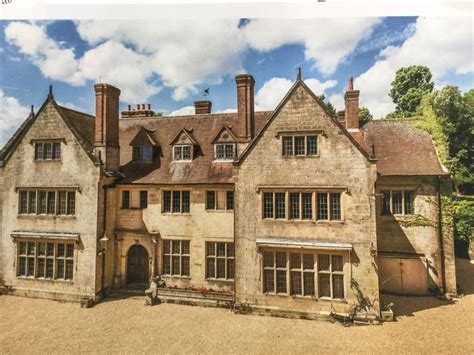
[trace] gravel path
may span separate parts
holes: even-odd
[[[237,315],[227,310],[221,309],[164,304],[151,307],[144,306],[143,298],[114,299],[97,305],[90,309],[82,309],[76,304],[8,296],[0,296],[0,353],[116,352],[181,353],[324,353],[332,352],[369,353],[381,352],[426,353],[474,353],[474,295],[469,295],[455,302],[446,302],[431,298],[386,297],[386,301],[391,301],[398,305],[404,303],[404,307],[396,306],[397,322],[384,324],[380,326],[363,326],[345,327],[327,322],[288,319],[247,315]]]

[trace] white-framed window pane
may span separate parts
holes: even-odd
[[[322,297],[331,297],[330,282],[330,274],[319,274],[319,296]]]
[[[317,155],[317,136],[307,136],[307,155]]]
[[[392,191],[392,213],[395,214],[402,214],[402,192],[400,191]]]
[[[273,193],[269,192],[264,192],[263,197],[263,218],[273,218]]]
[[[331,193],[330,195],[331,209],[331,219],[334,220],[341,220],[341,202],[340,204],[341,194],[339,193]]]
[[[275,218],[279,219],[283,219],[286,218],[286,212],[285,193],[283,192],[279,192],[275,193],[275,203],[276,209],[275,214]]]
[[[290,214],[289,218],[292,219],[299,219],[300,217],[300,194],[291,192],[289,195],[290,205]]]
[[[53,143],[53,154],[52,158],[56,160],[59,160],[61,157],[61,145],[58,141],[57,143]]]
[[[43,153],[43,143],[35,143],[35,159],[38,160],[42,160],[44,158]]]
[[[217,144],[216,147],[216,159],[223,159],[225,155],[224,156],[225,152],[224,145],[222,144]]]
[[[172,212],[177,213],[178,213],[181,211],[180,200],[181,192],[179,191],[173,191],[172,194],[173,198],[172,205]]]
[[[182,147],[178,146],[179,147],[174,147],[174,160],[181,160],[182,158]]]
[[[311,219],[313,218],[312,205],[312,193],[302,193],[302,218],[305,219]]]
[[[306,155],[305,154],[305,137],[303,136],[296,136],[294,137],[295,141],[295,155],[300,156]]]
[[[328,202],[327,193],[317,193],[317,200],[318,206],[317,210],[318,214],[318,220],[328,220],[329,217],[328,212]]]
[[[234,145],[232,144],[226,144],[225,147],[225,158],[228,159],[233,159],[234,157]]]
[[[293,137],[289,136],[285,136],[287,137],[282,137],[282,152],[283,156],[293,156]]]
[[[44,143],[44,158],[48,160],[51,160],[53,157],[53,148],[52,143]]]
[[[182,149],[182,159],[185,160],[191,160],[191,146],[183,146]]]

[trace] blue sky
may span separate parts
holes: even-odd
[[[93,83],[101,81],[113,84],[122,89],[121,108],[125,110],[126,104],[151,103],[154,110],[169,114],[184,114],[192,112],[193,101],[202,98],[201,91],[209,87],[214,112],[234,110],[236,105],[234,75],[243,72],[251,73],[256,79],[256,109],[273,109],[285,94],[295,77],[297,67],[302,66],[303,77],[316,94],[324,94],[337,108],[341,108],[348,76],[354,76],[356,89],[361,90],[361,104],[366,106],[378,118],[393,110],[393,104],[387,94],[395,72],[400,67],[413,64],[425,64],[432,70],[436,85],[455,84],[465,91],[473,87],[472,18],[437,18],[389,17],[385,18],[353,18],[297,20],[229,20],[186,23],[148,22],[141,26],[133,26],[133,22],[100,20],[84,21],[68,21],[2,22],[0,37],[0,105],[1,147],[26,117],[29,105],[40,106],[47,95],[48,85],[53,84],[56,100],[62,104],[89,113],[94,113]]]

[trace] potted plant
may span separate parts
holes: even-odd
[[[393,321],[394,318],[392,308],[394,304],[391,302],[386,304],[385,303],[382,307],[381,312],[381,317],[382,321],[389,322]]]

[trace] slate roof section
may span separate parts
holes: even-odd
[[[377,163],[377,171],[380,175],[389,176],[420,176],[449,175],[439,161],[435,148],[430,135],[424,131],[413,127],[414,121],[372,120],[363,126],[362,129],[367,148],[374,144]]]
[[[125,177],[118,183],[125,184],[133,183],[138,184],[197,184],[220,183],[232,183],[235,172],[233,162],[214,162],[214,149],[213,140],[225,125],[242,141],[241,136],[242,124],[239,120],[236,113],[223,113],[221,114],[206,114],[182,116],[161,116],[134,118],[120,118],[120,130],[121,166],[120,171]],[[132,149],[130,143],[138,133],[142,127],[150,132],[150,136],[159,144],[153,162],[132,162]],[[189,162],[172,162],[172,147],[169,143],[184,129],[191,131],[196,143],[194,159]],[[266,119],[270,116],[271,112],[255,112],[255,118],[256,132],[261,129]]]

